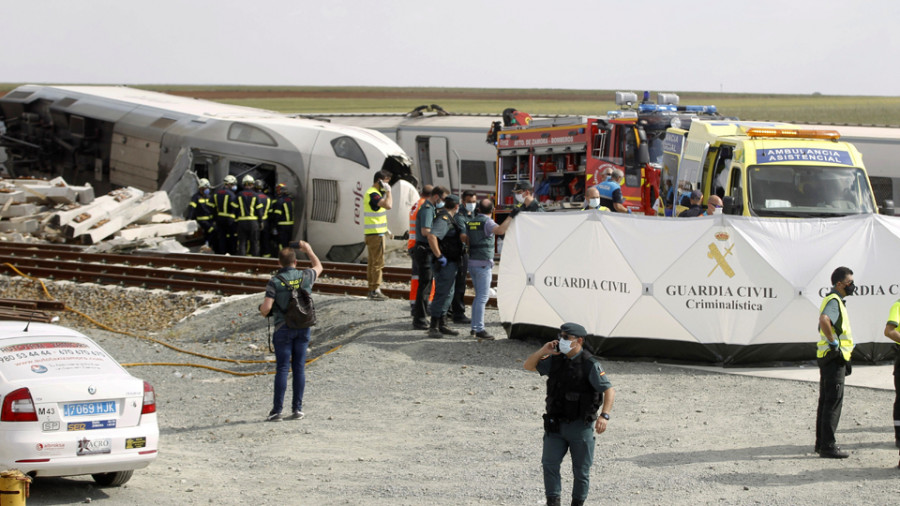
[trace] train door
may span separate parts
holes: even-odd
[[[451,176],[454,167],[450,163],[447,137],[417,136],[416,140],[417,152],[417,163],[419,167],[422,184],[441,185],[454,190],[453,182],[457,181],[456,175]]]

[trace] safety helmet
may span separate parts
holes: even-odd
[[[264,190],[266,186],[265,182],[261,179],[257,179],[255,182],[255,188],[260,191]]]
[[[242,181],[242,185],[245,186],[250,186],[254,185],[255,181],[254,177],[253,176],[248,174],[243,177]]]
[[[208,179],[204,178],[200,178],[199,181],[199,188],[210,188],[210,183]]]
[[[237,183],[237,181],[236,176],[228,174],[230,175],[226,175],[224,179],[224,183],[228,185],[233,185]]]
[[[285,192],[286,190],[286,185],[283,183],[280,183],[276,184],[275,189],[276,193],[280,194]]]

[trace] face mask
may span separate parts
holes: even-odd
[[[599,207],[600,203],[600,199],[598,198],[592,198],[590,199],[589,200],[589,207],[594,208],[595,208]]]
[[[440,201],[434,206],[438,209],[440,209],[444,207],[445,206],[445,202],[444,201]]]
[[[476,207],[476,203],[466,203],[465,206],[466,210],[468,213],[472,213],[475,211]]]
[[[524,194],[518,193],[519,194],[515,194],[515,198],[518,203],[523,203],[525,199],[525,198]]]
[[[204,196],[208,196],[210,193],[210,189],[206,188],[205,187],[202,192]]]
[[[560,339],[558,343],[559,343],[559,349],[560,353],[564,354],[568,354],[572,349],[572,341],[571,341],[564,339]]]
[[[854,294],[856,290],[856,286],[855,283],[851,282],[850,284],[845,287],[846,296],[850,296]]]

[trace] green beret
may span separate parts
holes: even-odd
[[[563,332],[570,336],[579,337],[586,337],[587,333],[585,328],[583,326],[576,323],[569,322],[563,324],[560,328],[561,332]]]

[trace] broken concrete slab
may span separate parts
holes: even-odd
[[[200,228],[194,220],[176,222],[149,224],[126,228],[119,231],[116,235],[124,238],[133,240],[154,237],[161,237],[179,235],[192,234]]]
[[[128,225],[140,219],[162,211],[168,210],[171,206],[167,193],[160,191],[144,195],[140,201],[134,202],[129,206],[118,209],[115,214],[108,219],[102,221],[83,234],[76,236],[85,244],[93,244],[112,235]]]

